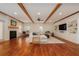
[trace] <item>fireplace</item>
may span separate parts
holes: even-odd
[[[15,39],[17,36],[17,31],[10,31],[10,39]]]

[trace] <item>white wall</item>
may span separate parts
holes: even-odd
[[[12,20],[15,20],[17,23],[16,27],[18,27],[18,29],[8,28],[9,31],[13,31],[11,30],[17,31],[17,37],[20,36],[23,30],[22,27],[23,29],[23,23],[21,23],[21,22],[14,19]],[[10,18],[9,21],[9,25],[7,26],[11,26],[10,21],[12,18]],[[9,34],[9,36],[10,36],[10,35]]]
[[[9,36],[8,38],[9,34],[8,31],[8,27],[7,27],[9,23],[9,19],[8,21],[9,18],[8,17],[3,15],[4,14],[0,14],[0,20],[3,21],[3,40],[8,40]]]
[[[3,21],[3,40],[1,41],[9,40],[9,31],[12,30],[16,30],[18,33],[18,37],[19,35],[19,34],[22,29],[23,28],[19,29],[20,28],[16,29],[11,29],[7,27],[10,26],[10,20],[13,19],[9,17],[0,13],[0,21]],[[23,24],[21,22],[17,21],[17,27],[21,26],[22,28],[23,26],[22,27]],[[15,19],[14,18],[14,20],[15,20]]]
[[[79,43],[79,17],[78,15],[77,23],[78,27],[77,25],[77,31],[76,38],[76,42]]]
[[[0,21],[0,41],[2,41],[3,37],[3,21]]]
[[[63,20],[58,22],[53,25],[54,26],[56,26],[57,24],[57,26],[61,24],[67,23],[67,31],[64,31],[62,34],[62,32],[58,30],[54,31],[55,35],[59,37],[63,38],[72,42],[77,43],[79,44],[79,39],[77,39],[77,34],[79,35],[79,33],[76,33],[74,34],[69,32],[69,28],[68,25],[72,22],[70,21],[76,20],[76,22],[79,18],[79,13],[77,14],[76,14]],[[78,23],[78,25],[79,25],[79,24]]]
[[[51,31],[53,31],[52,28],[53,27],[51,23],[42,24],[40,23],[31,24],[33,23],[29,24],[31,23],[27,24],[24,24],[24,31],[30,30],[30,32],[40,32],[40,26],[44,27],[43,28],[42,34],[43,33],[47,31],[53,32]]]

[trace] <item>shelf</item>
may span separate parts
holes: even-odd
[[[18,27],[14,26],[8,26],[8,28],[13,29],[18,29]]]

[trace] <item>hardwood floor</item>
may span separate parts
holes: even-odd
[[[79,56],[79,46],[78,45],[76,46],[72,44],[65,42],[67,43],[63,43],[57,44],[58,43],[54,44],[30,44],[27,42],[27,38],[26,40],[24,39],[18,39],[16,40],[12,40],[1,43],[0,44],[0,56]]]

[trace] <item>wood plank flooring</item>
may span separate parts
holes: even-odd
[[[27,38],[26,40],[24,39],[16,39],[18,40],[15,39],[13,40],[8,41],[1,43],[0,44],[0,56],[79,56],[79,46],[78,45],[76,46],[72,44],[65,42],[67,43],[63,43],[61,44],[62,43],[58,44],[57,43],[55,44],[30,44],[27,42]]]

